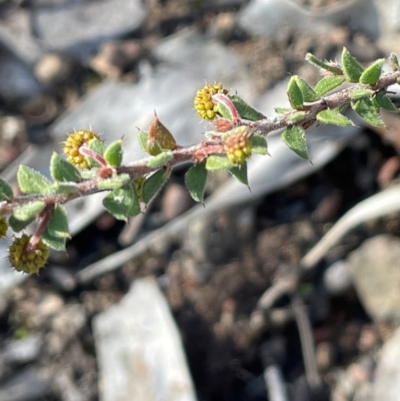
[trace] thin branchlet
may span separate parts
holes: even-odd
[[[283,114],[272,118],[263,118],[257,121],[241,120],[240,125],[250,127],[252,133],[257,133],[261,135],[266,136],[270,133],[292,125],[296,125],[307,128],[315,122],[317,114],[322,111],[328,109],[334,109],[351,103],[351,91],[357,88],[363,89],[367,88],[377,92],[385,90],[390,86],[396,84],[400,76],[400,71],[394,71],[383,74],[375,85],[371,85],[355,84],[327,96],[323,96],[320,100],[310,103],[306,103],[301,110],[305,112],[305,115],[294,123],[290,121],[289,117],[290,113]],[[4,201],[0,202],[0,215],[10,214],[16,208],[33,201],[42,201],[49,205],[61,205],[80,197],[87,196],[108,190],[97,187],[101,180],[100,176],[89,179],[83,180],[77,184],[77,191],[69,194],[42,194],[28,195],[16,197],[9,201]],[[212,140],[204,141],[197,145],[186,147],[179,147],[172,151],[172,157],[163,167],[173,168],[179,164],[196,161],[196,155],[202,154],[209,155],[211,151],[215,154],[215,149],[221,149],[221,153],[223,153],[222,141],[221,136],[215,135]],[[142,177],[152,172],[160,169],[160,166],[154,167],[149,167],[151,156],[141,160],[116,168],[116,174],[128,174],[132,180]]]

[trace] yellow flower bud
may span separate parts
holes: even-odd
[[[39,269],[45,265],[47,261],[49,253],[48,247],[40,240],[38,244],[30,249],[29,243],[31,236],[24,234],[20,237],[15,237],[13,242],[9,249],[9,260],[11,265],[18,271],[30,274],[38,273]]]
[[[197,91],[194,101],[194,106],[199,116],[204,119],[208,120],[212,120],[218,117],[218,105],[212,101],[212,96],[218,93],[228,94],[228,91],[224,89],[221,83],[211,85],[207,84],[201,89]]]
[[[64,152],[67,157],[68,161],[73,164],[77,167],[82,169],[86,169],[90,167],[89,164],[84,156],[79,153],[79,148],[84,145],[88,145],[91,140],[95,138],[99,139],[99,135],[92,131],[81,130],[69,134],[67,140],[65,141]]]

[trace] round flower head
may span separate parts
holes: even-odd
[[[243,163],[251,154],[251,146],[248,134],[248,130],[240,127],[236,129],[236,133],[228,136],[224,140],[224,149],[229,160],[233,163],[238,165]]]
[[[38,244],[30,249],[29,243],[31,236],[24,234],[20,237],[15,237],[13,242],[9,249],[9,260],[11,264],[17,271],[21,271],[29,274],[36,273],[46,264],[49,253],[48,247],[40,240]]]
[[[69,134],[67,140],[65,141],[64,152],[67,157],[67,160],[74,165],[82,169],[86,169],[90,168],[90,166],[84,155],[79,152],[79,148],[83,146],[88,146],[90,141],[95,138],[99,139],[99,137],[94,131],[81,130],[76,132]]]
[[[224,89],[221,83],[211,85],[207,84],[201,89],[197,91],[194,101],[194,106],[199,116],[202,118],[210,121],[217,117],[218,117],[218,105],[212,101],[212,96],[218,93],[228,94],[228,91]]]
[[[0,239],[4,237],[5,237],[6,233],[7,233],[8,227],[7,221],[5,217],[0,217]]]

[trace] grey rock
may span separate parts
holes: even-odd
[[[254,0],[238,14],[238,25],[252,35],[274,35],[281,29],[282,25],[287,25],[295,29],[303,30],[319,33],[325,33],[334,27],[345,22],[355,30],[361,30],[367,33],[373,38],[379,37],[379,27],[376,9],[371,0],[352,0],[341,2],[336,2],[329,6],[313,11],[301,6],[297,2],[290,0]]]
[[[25,338],[17,340],[12,340],[6,344],[5,350],[3,354],[4,359],[6,363],[16,363],[20,364],[27,363],[31,362],[35,360],[39,354],[43,343],[43,338],[38,335],[31,335]]]
[[[93,1],[63,0],[51,3],[37,0],[32,12],[33,27],[38,38],[48,50],[64,51],[79,58],[84,58],[97,49],[99,45],[109,40],[120,37],[139,28],[146,16],[146,10],[141,0],[99,0]]]
[[[135,281],[129,292],[118,305],[113,306],[107,311],[96,316],[93,323],[100,375],[100,401],[128,401],[132,400],[151,401],[175,400],[180,401],[194,401],[195,397],[192,383],[189,375],[179,334],[171,315],[168,305],[153,279],[148,278]]]
[[[0,42],[2,42],[15,52],[16,55],[28,65],[31,66],[40,58],[44,51],[34,35],[31,23],[31,14],[28,8],[19,7],[8,13],[2,16],[0,27]]]
[[[400,329],[398,328],[394,333],[394,334],[382,347],[375,373],[375,381],[373,385],[373,394],[372,401],[379,401],[383,400],[388,401],[398,401],[400,392],[400,367],[399,363],[400,357]]]
[[[400,239],[387,235],[380,235],[366,241],[348,257],[348,268],[353,278],[354,284],[360,297],[361,301],[372,319],[379,321],[399,321],[400,317],[400,293],[398,289],[398,284],[400,281]]]
[[[26,64],[6,46],[0,42],[0,96],[4,101],[13,103],[33,97],[37,95],[41,92],[42,88],[38,81],[35,78],[29,66]]]
[[[49,376],[45,372],[34,367],[30,367],[26,369],[17,373],[17,374],[0,386],[0,401],[27,401],[40,399],[44,399],[50,388],[50,383]]]

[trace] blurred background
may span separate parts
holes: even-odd
[[[205,206],[194,204],[184,186],[184,175],[188,166],[178,167],[161,193],[142,214],[125,225],[103,211],[99,195],[68,204],[71,235],[67,253],[53,252],[41,275],[29,277],[13,271],[6,260],[7,239],[0,246],[0,401],[177,401],[316,401],[398,401],[400,397],[400,330],[400,256],[399,117],[395,114],[381,114],[388,128],[373,128],[350,113],[357,125],[345,128],[320,126],[307,130],[312,165],[288,150],[277,133],[267,138],[271,157],[254,157],[249,164],[249,189],[231,178],[226,171],[208,175]],[[320,79],[317,70],[303,60],[308,51],[323,60],[339,60],[344,45],[363,65],[394,52],[400,55],[400,2],[393,0],[0,0],[0,168],[2,177],[13,184],[18,166],[23,163],[48,175],[48,164],[53,150],[60,151],[68,131],[93,128],[109,143],[123,137],[125,163],[144,157],[137,140],[138,128],[146,130],[155,112],[181,145],[197,144],[211,127],[197,117],[192,103],[197,89],[208,83],[219,82],[271,118],[275,107],[287,106],[286,87],[290,74],[298,74],[314,85]],[[399,104],[396,86],[389,91],[394,103]]]

